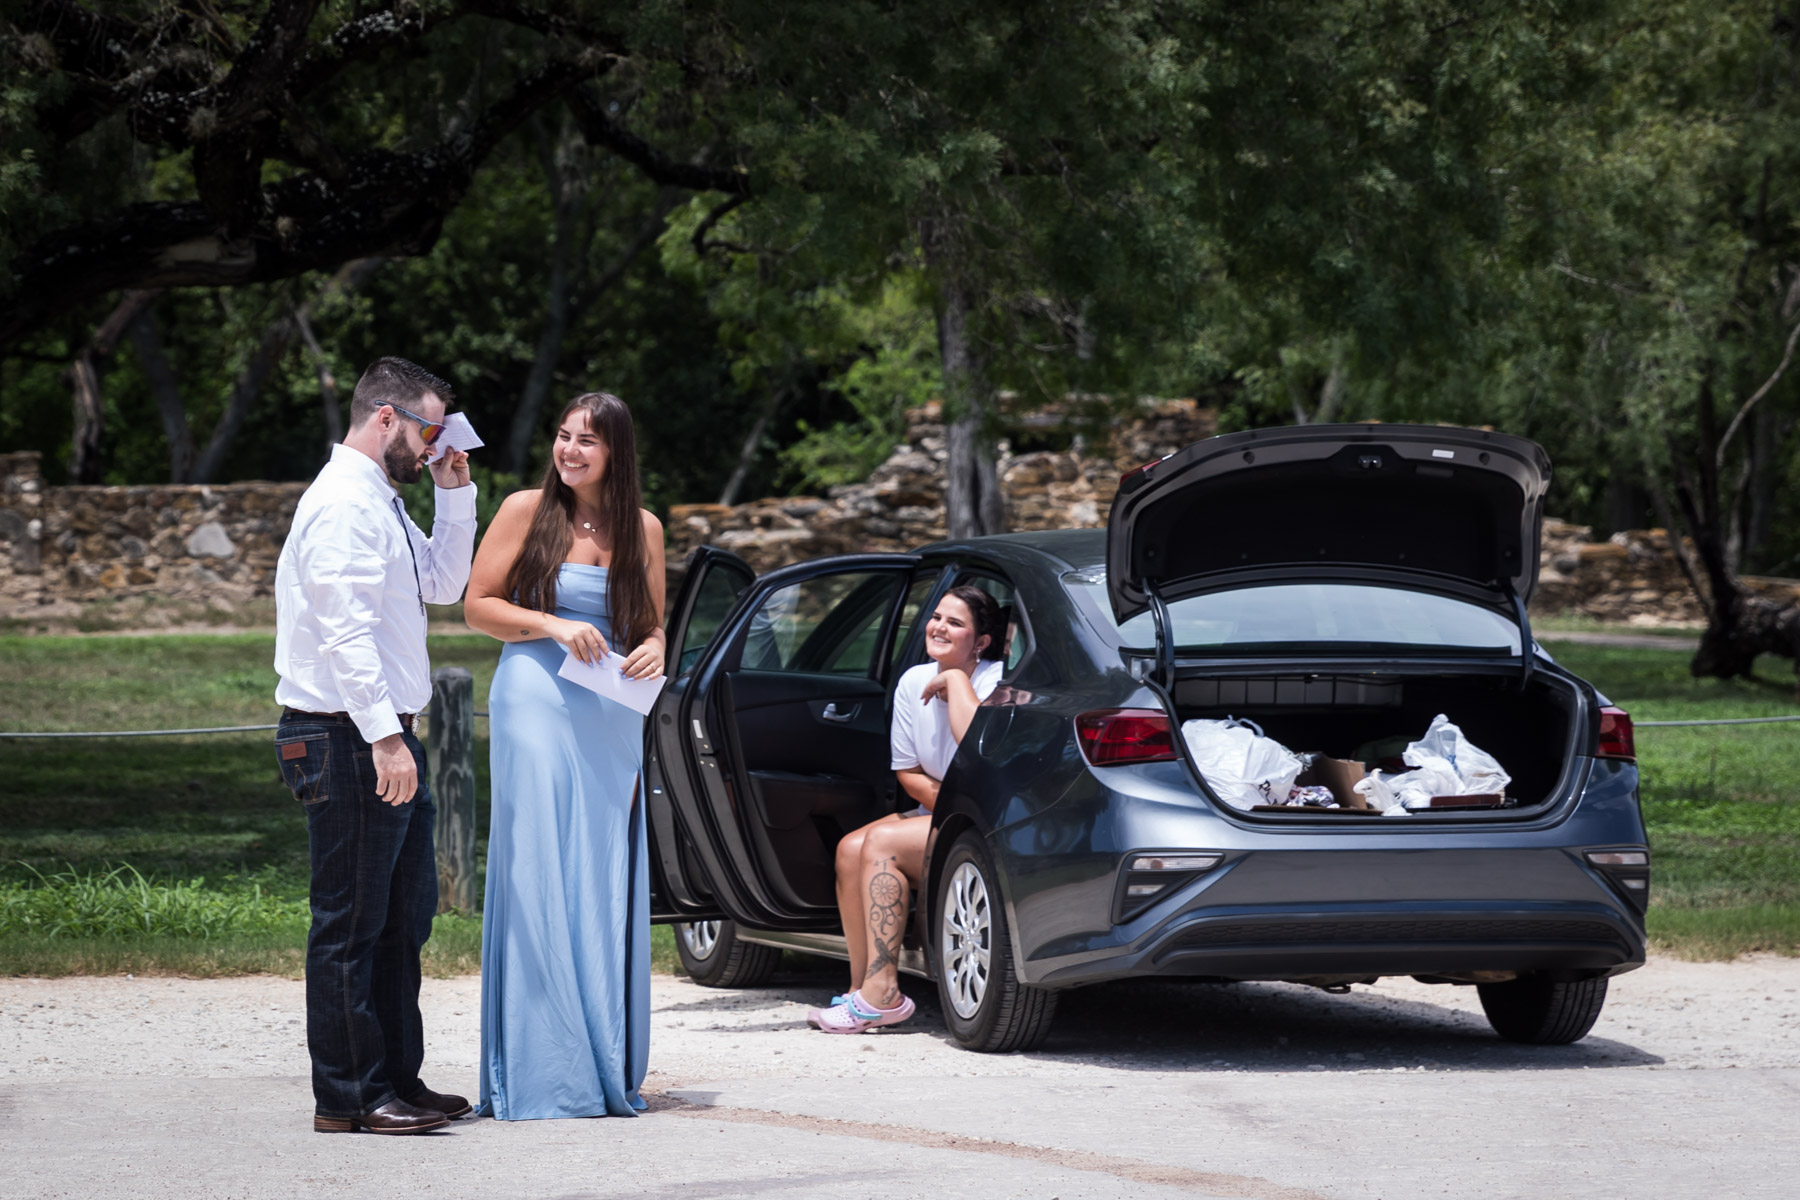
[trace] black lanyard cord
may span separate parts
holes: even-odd
[[[394,497],[393,502],[394,509],[400,522],[403,536],[406,542],[412,564],[415,583],[421,614],[426,614],[426,609],[422,594],[422,583],[419,573],[416,555],[410,536],[410,532],[400,498]]]

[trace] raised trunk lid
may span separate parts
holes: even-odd
[[[1120,624],[1152,608],[1151,592],[1167,602],[1221,587],[1327,578],[1383,580],[1450,591],[1520,618],[1537,578],[1543,500],[1551,472],[1544,449],[1527,439],[1478,429],[1406,425],[1317,425],[1249,431],[1206,439],[1124,476],[1108,520],[1107,587],[1115,616]]]

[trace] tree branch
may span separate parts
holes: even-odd
[[[1800,323],[1796,323],[1787,340],[1782,358],[1771,375],[1744,403],[1735,415],[1720,439],[1716,452],[1716,469],[1723,469],[1728,446],[1751,411],[1772,389],[1781,378],[1794,356],[1797,343],[1800,343]]]
[[[552,62],[529,75],[507,96],[485,110],[468,131],[415,154],[371,149],[346,160],[341,179],[314,172],[292,176],[258,189],[253,220],[242,230],[225,229],[203,203],[192,201],[134,204],[100,219],[53,232],[14,259],[13,268],[19,281],[10,303],[0,308],[0,349],[51,319],[119,288],[238,285],[289,278],[311,270],[330,270],[349,260],[366,257],[403,257],[429,252],[448,213],[460,202],[481,162],[513,128],[572,84],[610,69],[616,59],[597,57],[577,62]]]
[[[749,253],[750,249],[737,243],[725,242],[707,242],[706,235],[725,216],[748,200],[748,194],[739,194],[729,198],[712,208],[696,227],[692,235],[692,242],[697,256],[703,258],[712,248],[738,253]]]
[[[740,167],[711,167],[673,157],[613,121],[607,113],[604,102],[589,87],[578,87],[567,93],[566,102],[574,115],[585,139],[591,144],[603,147],[636,166],[655,183],[698,191],[716,191],[747,197],[751,191],[748,174]]]

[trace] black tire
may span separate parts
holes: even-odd
[[[776,948],[744,941],[737,937],[734,922],[726,921],[685,923],[674,926],[677,953],[684,970],[695,982],[708,987],[754,987],[764,982],[780,962],[781,952]],[[707,927],[716,927],[710,940],[706,937]]]
[[[1587,1035],[1601,1012],[1608,991],[1606,977],[1570,982],[1556,982],[1542,975],[1528,976],[1504,983],[1479,984],[1477,989],[1484,1011],[1495,1031],[1506,1040],[1528,1044],[1555,1045],[1574,1043]]]
[[[966,831],[955,841],[936,879],[932,926],[940,999],[948,1029],[963,1047],[980,1052],[999,1053],[1031,1050],[1041,1045],[1050,1031],[1058,994],[1021,983],[1014,968],[1004,902],[985,843],[974,831]],[[981,916],[972,916],[974,909],[966,902],[978,879]],[[985,951],[986,976],[980,980],[981,951]],[[957,946],[967,943],[972,953],[959,953]],[[982,935],[970,937],[970,930],[982,930]]]

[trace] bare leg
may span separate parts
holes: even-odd
[[[892,1008],[902,1000],[897,980],[898,963],[907,921],[910,889],[920,879],[924,849],[931,825],[927,819],[917,818],[878,823],[867,828],[862,849],[862,876],[867,903],[868,964],[861,985],[861,996],[868,1002],[883,1008]]]
[[[839,841],[835,855],[835,883],[838,906],[850,961],[851,977],[847,991],[854,990],[862,981],[868,967],[869,956],[867,911],[865,905],[867,891],[862,869],[864,842],[870,830],[902,820],[896,815],[888,815],[850,832]]]
[[[854,990],[866,972],[868,959],[867,918],[863,905],[861,870],[862,851],[868,828],[864,826],[845,835],[837,845],[835,859],[835,883],[838,907],[850,961],[851,981],[848,990]]]

